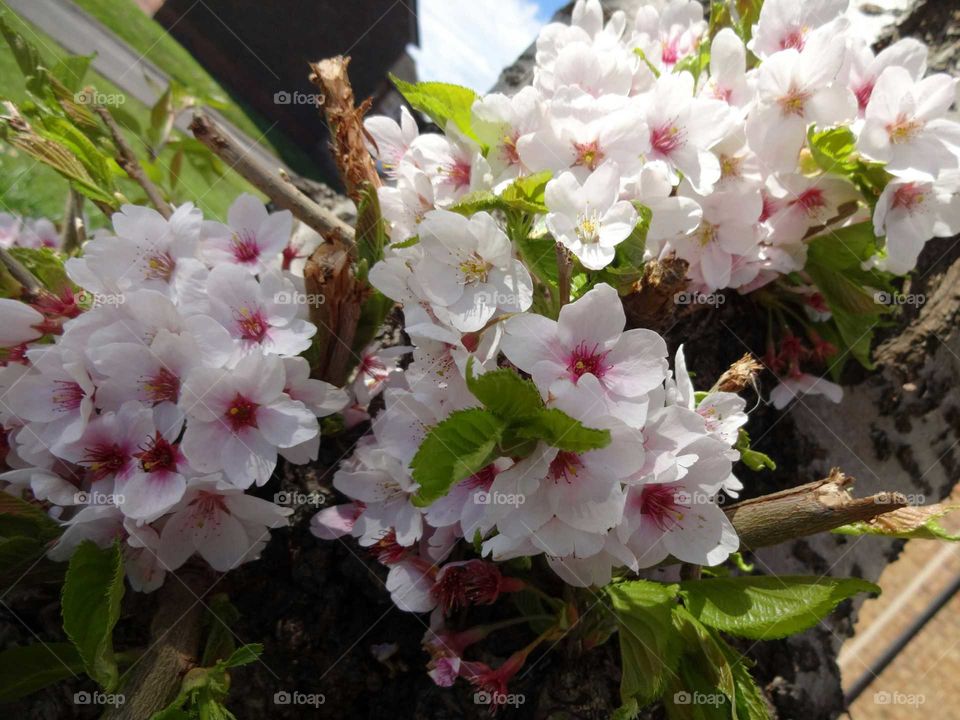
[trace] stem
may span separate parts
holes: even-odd
[[[109,131],[118,153],[116,161],[129,177],[139,184],[146,194],[150,202],[164,218],[168,219],[171,215],[170,205],[166,202],[159,188],[148,178],[122,133],[119,127],[107,108],[95,105],[94,109],[106,125]]]
[[[291,212],[294,216],[326,238],[337,231],[344,240],[353,242],[354,230],[331,211],[321,206],[296,188],[287,176],[265,166],[247,150],[243,149],[235,139],[203,112],[197,112],[189,126],[196,139],[207,147],[230,167],[263,193],[278,206]]]
[[[561,308],[570,302],[572,263],[569,254],[564,246],[557,242],[556,249],[558,272],[559,306]]]

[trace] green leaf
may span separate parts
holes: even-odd
[[[387,230],[382,216],[376,188],[368,182],[360,191],[361,198],[357,210],[357,219],[355,236],[359,258],[366,261],[368,267],[372,267],[383,258],[383,250],[388,240]]]
[[[527,438],[539,439],[552,446],[564,451],[580,453],[605,447],[609,444],[611,439],[609,430],[589,428],[555,407],[543,411],[528,420],[524,426],[518,429],[518,435]]]
[[[468,358],[466,382],[469,389],[481,402],[485,408],[501,419],[507,421],[527,419],[540,413],[544,407],[540,394],[532,381],[522,378],[515,372],[506,368],[489,371],[479,376],[473,376],[473,357]]]
[[[65,269],[63,259],[56,251],[46,247],[35,248],[25,247],[16,247],[9,250],[10,254],[22,264],[48,289],[56,294],[72,286]]]
[[[54,77],[67,89],[74,93],[82,89],[84,79],[92,62],[96,58],[96,53],[89,55],[68,55],[60,58],[51,71]]]
[[[471,108],[478,96],[473,90],[457,85],[438,82],[430,82],[408,83],[391,74],[390,79],[410,105],[430,117],[442,130],[446,130],[448,122],[453,122],[460,131],[471,138],[477,139],[471,125]]]
[[[23,76],[27,78],[38,75],[42,60],[38,50],[34,45],[30,43],[8,23],[6,13],[0,13],[0,31],[11,51]]]
[[[468,409],[455,412],[430,430],[411,462],[413,478],[421,487],[413,500],[414,504],[422,507],[445,495],[454,484],[479,471],[493,460],[492,456],[506,426],[491,412],[480,409]]]
[[[887,309],[879,305],[873,295],[849,278],[848,273],[835,271],[815,263],[808,262],[805,269],[823,295],[832,310],[837,310],[854,315],[869,315],[876,316]]]
[[[451,211],[456,212],[466,216],[470,216],[478,212],[484,211],[488,212],[503,209],[505,205],[501,198],[489,190],[479,190],[466,194],[448,209]]]
[[[605,590],[618,621],[622,670],[620,690],[621,702],[626,705],[632,700],[642,706],[658,698],[672,675],[676,672],[681,650],[680,636],[672,626],[671,612],[675,604],[678,586],[641,580],[609,585]]]
[[[41,643],[10,648],[0,653],[0,703],[9,702],[25,696],[62,680],[84,673],[84,664],[78,652],[71,643],[61,643]]]
[[[941,503],[927,506],[907,506],[878,516],[870,522],[857,522],[834,529],[832,532],[845,535],[874,535],[897,538],[910,539],[918,538],[951,541],[960,541],[960,534],[951,534],[938,522],[942,517],[960,508],[958,504]]]
[[[259,659],[263,652],[263,645],[259,643],[244,644],[238,648],[224,661],[217,664],[224,668],[230,668],[237,667],[255,662]]]
[[[849,175],[857,169],[857,163],[854,154],[856,150],[856,135],[847,127],[832,128],[818,132],[813,131],[815,126],[811,126],[808,134],[809,144],[812,156],[817,165],[825,172],[843,175]]]
[[[537,236],[526,236],[516,239],[516,243],[523,261],[540,281],[553,287],[557,286],[559,279],[556,250],[557,243],[551,235],[539,235]]]
[[[753,471],[759,471],[765,469],[776,470],[776,463],[768,455],[751,449],[750,445],[751,441],[748,432],[741,428],[739,432],[737,443],[734,448],[740,452],[740,459],[747,467]]]
[[[753,664],[750,660],[732,648],[715,634],[717,641],[727,660],[731,669],[735,691],[735,704],[736,720],[771,720],[768,707],[761,690],[750,673],[748,663]]]
[[[875,254],[877,247],[877,239],[874,233],[872,221],[867,221],[838,229],[811,239],[808,244],[808,261],[832,270],[840,271],[860,268],[861,264]]]
[[[723,651],[724,641],[681,606],[673,608],[672,619],[677,631],[683,639],[683,651],[676,674],[671,677],[663,699],[668,718],[672,720],[726,720],[734,716],[732,711],[735,694],[735,686],[733,672]]]
[[[702,623],[734,635],[755,639],[776,639],[799,633],[815,625],[832,611],[841,601],[861,592],[881,592],[878,586],[858,578],[821,578],[798,576],[746,576],[682,582],[680,586],[680,593],[686,607]]]
[[[99,548],[91,541],[85,541],[76,550],[69,563],[62,594],[62,613],[65,632],[78,650],[88,675],[100,684],[106,692],[111,692],[116,688],[119,676],[112,646],[112,632],[120,613],[120,605],[124,592],[124,573],[121,549],[118,541],[106,549]]]
[[[850,354],[867,369],[871,369],[875,366],[872,359],[872,343],[874,332],[880,325],[880,315],[853,315],[834,308],[832,319],[844,344],[849,350]]]
[[[543,171],[530,175],[521,177],[505,188],[501,195],[502,202],[509,208],[529,213],[538,214],[546,213],[548,209],[545,203],[545,187],[552,178],[552,171]]]

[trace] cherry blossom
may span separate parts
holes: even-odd
[[[238,266],[253,274],[259,274],[265,270],[269,262],[284,250],[290,240],[293,219],[291,213],[285,210],[269,214],[262,202],[250,194],[241,194],[228,209],[228,225],[208,221],[203,224],[203,238],[201,251],[204,261],[211,266],[219,266],[227,263]]]

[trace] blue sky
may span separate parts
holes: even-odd
[[[566,4],[564,0],[418,0],[418,16],[420,28],[420,47],[410,49],[416,60],[420,79],[449,82],[467,86],[479,91],[488,90],[495,82],[501,69],[512,62],[534,40],[540,28],[558,8]]]

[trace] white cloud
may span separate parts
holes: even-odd
[[[542,23],[538,16],[538,5],[531,0],[419,0],[418,7],[420,34],[420,48],[410,48],[416,61],[420,79],[456,83],[481,92],[489,90],[504,67],[510,64],[534,41]]]

